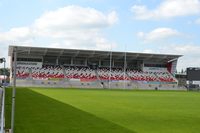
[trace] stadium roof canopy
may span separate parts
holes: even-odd
[[[166,62],[170,62],[177,59],[183,55],[160,54],[142,53],[125,52],[109,51],[90,50],[71,49],[52,48],[38,47],[19,46],[9,46],[8,56],[12,56],[15,48],[16,52],[17,50],[17,56],[24,57],[54,57],[58,58],[67,57],[82,58],[101,59],[110,59],[110,54],[112,55],[112,59],[121,60],[122,60],[126,57],[127,60],[149,60]]]

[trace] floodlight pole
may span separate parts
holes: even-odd
[[[1,132],[4,132],[4,124],[5,122],[3,118],[4,118],[4,111],[5,103],[4,105],[5,101],[5,79],[6,81],[5,74],[6,74],[5,69],[5,65],[6,59],[5,58],[1,58],[1,62],[0,63],[4,62],[4,77],[3,88],[2,87],[3,92],[2,90],[3,94],[2,97],[3,95],[2,100],[2,104],[3,102],[2,106],[2,110],[3,112],[1,114],[2,122],[1,123],[1,127],[0,128]]]
[[[126,89],[126,78],[125,80],[126,74],[126,64],[127,66],[126,57],[126,50],[125,52],[124,55],[125,53],[124,58],[124,89]]]
[[[13,79],[13,83],[12,98],[12,105],[11,120],[11,133],[14,133],[14,125],[15,111],[15,103],[16,89],[16,74],[17,60],[17,51],[15,47],[14,50],[14,62],[13,60],[14,64]]]
[[[110,66],[109,79],[109,90],[111,87],[111,77],[112,65],[112,51],[110,51]]]
[[[6,75],[5,65],[6,61],[4,57],[4,85],[3,85],[5,89],[5,87]]]

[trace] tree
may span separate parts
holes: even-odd
[[[9,68],[5,68],[5,75],[9,77],[10,75],[10,69]],[[0,68],[0,75],[4,75],[4,68]]]

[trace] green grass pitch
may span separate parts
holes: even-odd
[[[31,88],[17,88],[16,99],[15,126],[15,133],[200,133],[200,93],[196,92],[172,91],[148,91],[114,90],[68,89]],[[11,89],[6,89],[6,127],[9,128],[11,101]]]

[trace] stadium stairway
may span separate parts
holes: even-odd
[[[65,68],[62,64],[61,67],[65,78],[62,80],[66,83],[68,83],[66,84],[70,87],[72,87],[72,84],[71,84],[69,79],[67,78],[66,77],[66,73]]]
[[[95,72],[97,79],[98,82],[102,87],[103,88],[105,89],[106,87],[104,83],[105,82],[102,82],[97,71],[97,69],[95,69]]]
[[[130,81],[130,86],[133,88],[137,89],[138,87],[139,86],[137,81],[131,80]],[[131,78],[127,72],[126,70],[126,75],[130,80]]]

